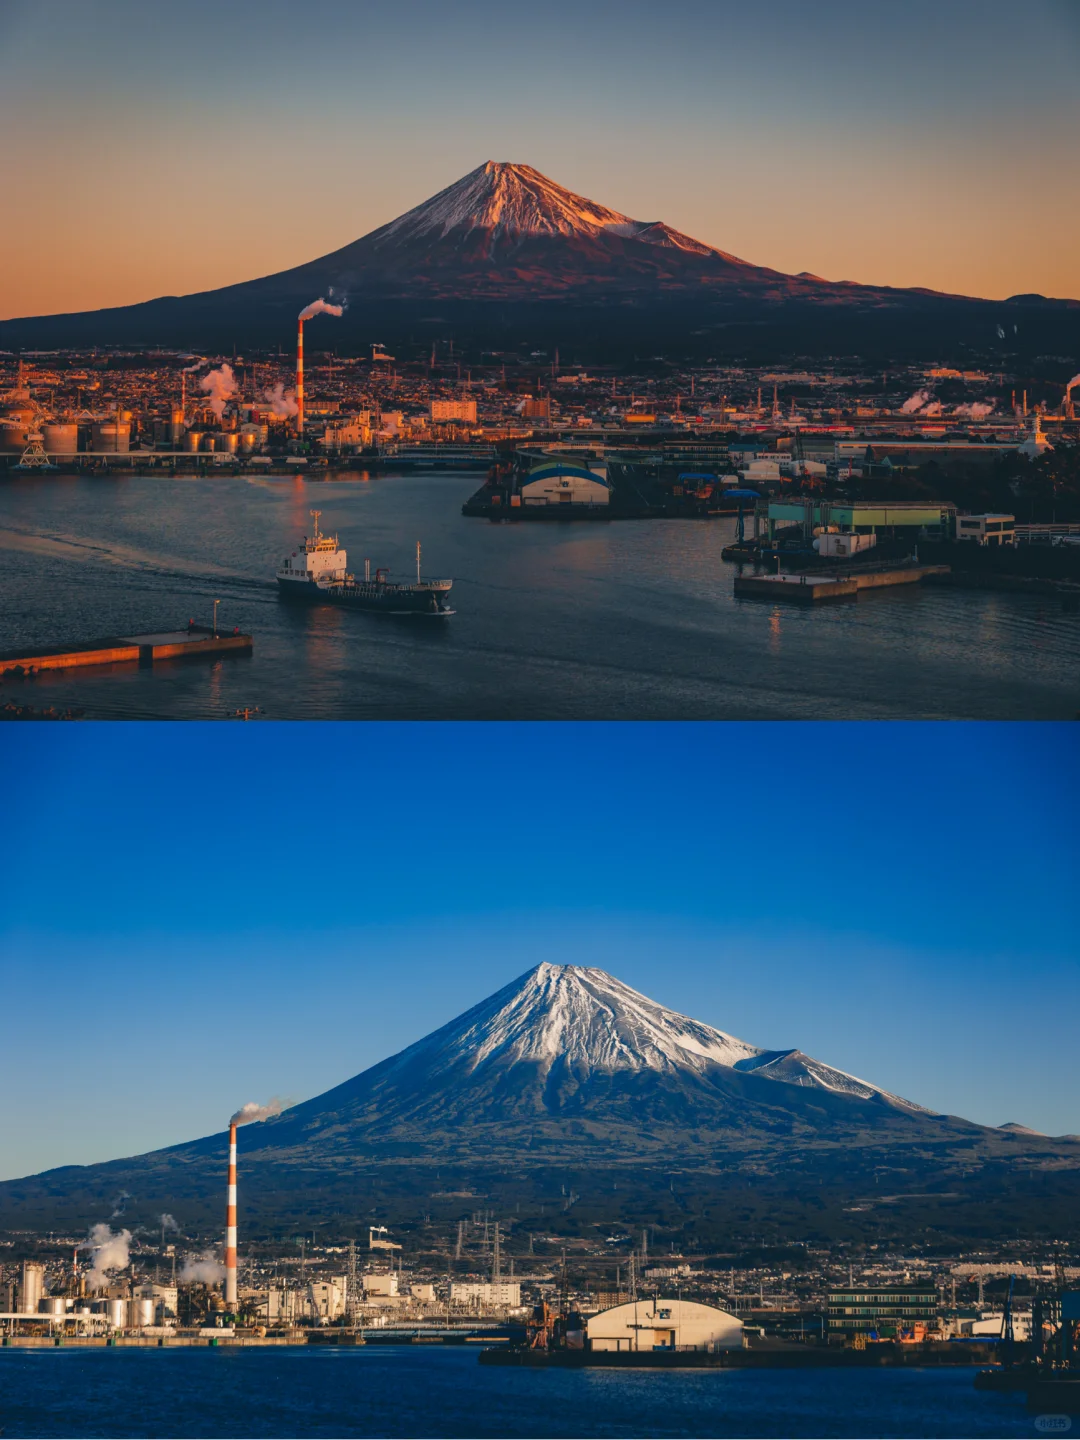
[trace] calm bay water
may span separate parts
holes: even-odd
[[[0,1353],[0,1424],[6,1437],[322,1437],[844,1437],[1035,1437],[1036,1429],[1020,1398],[975,1393],[972,1369],[787,1372],[718,1371],[693,1373],[520,1371],[481,1367],[473,1350],[381,1346],[349,1351],[291,1347],[271,1350],[5,1350]]]
[[[642,522],[496,525],[459,515],[477,476],[413,474],[321,480],[292,477],[173,479],[151,476],[6,478],[0,484],[0,650],[209,622],[214,598],[221,598],[220,625],[254,633],[253,657],[155,667],[58,673],[0,687],[0,699],[84,709],[89,718],[220,718],[249,705],[270,718],[493,719],[712,718],[1072,718],[1080,709],[1080,621],[1049,598],[903,586],[815,612],[733,599],[733,569],[719,558],[735,522]],[[311,509],[321,508],[323,529],[338,532],[358,572],[365,557],[407,577],[420,538],[427,574],[452,576],[454,616],[446,621],[387,618],[330,607],[296,608],[280,601],[273,576],[281,558],[310,527]]]

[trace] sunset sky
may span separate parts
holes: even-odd
[[[600,966],[660,1002],[761,1046],[802,1050],[917,1102],[992,1125],[1014,1120],[1054,1134],[1080,1131],[1076,1060],[1080,970],[1075,914],[1077,751],[1070,725],[727,725],[701,725],[218,725],[8,726],[0,782],[12,823],[0,831],[0,982],[8,1073],[32,1078],[0,1112],[0,1178],[131,1154],[212,1132],[243,1101],[314,1096],[406,1046],[544,960]],[[333,817],[324,836],[295,820],[323,810]],[[762,782],[746,804],[748,776]],[[888,820],[867,828],[867,810]]]
[[[227,285],[313,259],[382,224],[489,159],[528,162],[567,187],[642,220],[658,219],[756,263],[838,279],[936,288],[997,298],[1025,291],[1080,297],[1080,187],[1076,186],[1080,101],[1080,4],[1068,0],[896,0],[889,4],[850,0],[667,0],[550,0],[542,6],[480,0],[304,0],[188,0],[183,6],[132,0],[0,0],[0,167],[6,222],[0,234],[0,318],[92,308]]]

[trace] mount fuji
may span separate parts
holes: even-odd
[[[680,353],[730,351],[732,343],[826,349],[869,347],[981,336],[986,342],[1022,308],[1024,341],[1048,329],[1076,332],[1080,304],[1029,296],[998,303],[911,289],[827,281],[805,272],[793,275],[756,265],[682,233],[662,221],[641,221],[576,194],[527,165],[488,161],[423,203],[339,250],[289,270],[222,289],[93,312],[9,320],[0,324],[0,346],[187,345],[292,343],[297,312],[318,295],[348,296],[347,312],[326,336],[326,345],[365,348],[374,335],[425,351],[433,338],[452,337],[468,347],[563,341],[595,356],[677,343]]]
[[[852,1208],[840,1201],[889,1177],[892,1189],[978,1197],[972,1177],[1024,1175],[1028,1190],[1038,1174],[1074,1203],[1080,1170],[1080,1145],[1074,1137],[1052,1139],[1011,1126],[996,1130],[932,1111],[794,1049],[765,1049],[665,1007],[597,968],[543,963],[416,1043],[326,1092],[240,1132],[241,1170],[247,1212],[276,1227],[301,1214],[344,1217],[391,1204],[398,1215],[453,1208],[455,1196],[497,1193],[507,1203],[533,1205],[559,1177],[579,1195],[596,1186],[632,1209],[677,1169],[684,1189],[706,1198],[728,1189],[773,1184],[820,1210],[826,1186],[843,1216]],[[222,1190],[222,1134],[148,1154],[86,1167],[68,1167],[0,1185],[0,1224],[71,1225],[90,1223],[123,1194],[129,1217],[158,1210],[213,1222]]]

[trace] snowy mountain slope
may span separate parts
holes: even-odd
[[[656,1003],[598,968],[543,963],[412,1045],[324,1093],[239,1132],[244,1203],[258,1206],[269,1224],[297,1225],[301,1216],[372,1215],[390,1193],[422,1216],[439,1197],[501,1193],[535,1201],[570,1176],[576,1189],[592,1183],[601,1217],[658,1189],[670,1196],[669,1172],[694,1173],[706,1191],[734,1183],[742,1195],[766,1176],[799,1198],[811,1227],[819,1224],[822,1186],[860,1195],[874,1192],[880,1172],[893,1173],[915,1188],[966,1185],[973,1166],[1046,1164],[1080,1175],[1080,1144],[999,1130],[925,1110],[796,1050],[766,1050]],[[117,1194],[133,1195],[149,1220],[162,1210],[215,1217],[222,1206],[223,1134],[219,1133],[150,1154],[0,1184],[0,1223],[85,1224],[110,1213]],[[222,1123],[240,1098],[232,1095],[222,1107]]]
[[[332,252],[276,274],[194,295],[170,296],[104,311],[0,321],[0,345],[136,342],[210,345],[215,335],[278,343],[292,331],[298,309],[331,290],[350,299],[347,310],[333,328],[334,345],[368,344],[373,326],[424,337],[445,334],[448,327],[480,344],[483,335],[500,342],[590,336],[589,345],[620,349],[698,336],[706,354],[714,350],[709,327],[789,323],[812,345],[833,354],[843,329],[849,349],[859,349],[854,336],[913,335],[975,333],[1002,322],[1001,304],[928,291],[828,281],[804,271],[793,275],[750,263],[657,221],[641,221],[570,191],[528,165],[489,161],[404,214]],[[1080,302],[1046,301],[1035,314],[1025,308],[1024,329],[1033,344],[1032,326],[1061,337],[1058,350],[1074,332]]]

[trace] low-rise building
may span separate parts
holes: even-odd
[[[956,516],[956,540],[971,541],[983,546],[994,545],[1011,545],[1015,543],[1015,515],[1000,513],[989,513],[985,514]]]

